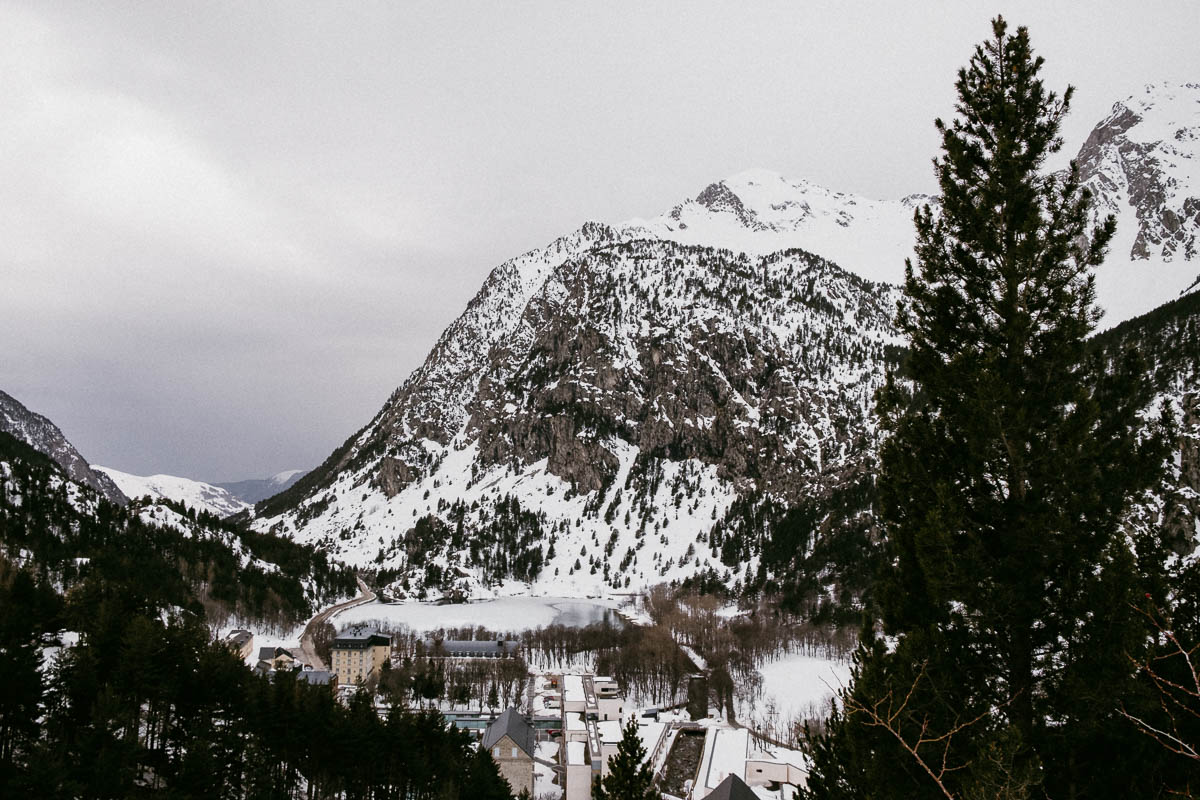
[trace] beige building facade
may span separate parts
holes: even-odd
[[[337,683],[344,686],[364,683],[379,672],[391,653],[391,637],[369,628],[359,627],[346,629],[340,633],[331,645],[331,670],[337,677]]]

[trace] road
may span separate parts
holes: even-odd
[[[329,669],[316,653],[313,638],[313,634],[317,626],[344,610],[375,600],[376,596],[360,578],[356,577],[360,592],[358,596],[350,600],[330,607],[317,613],[306,625],[300,640],[300,646],[305,662],[312,665],[314,669],[322,670]]]

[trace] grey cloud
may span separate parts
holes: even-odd
[[[0,387],[57,422],[88,459],[135,473],[167,472],[209,479],[238,479],[316,463],[367,419],[421,358],[495,265],[590,220],[656,215],[713,180],[757,165],[874,197],[932,190],[933,117],[950,113],[954,72],[985,32],[995,4],[590,4],[273,4],[28,2],[0,5],[0,71]],[[1199,22],[1190,3],[1150,3],[1133,15],[1125,3],[1090,3],[1084,16],[1061,4],[1007,3],[1000,11],[1031,28],[1053,84],[1081,87],[1066,135],[1077,142],[1114,100],[1147,81],[1200,78]]]

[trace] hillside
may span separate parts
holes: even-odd
[[[91,488],[73,481],[55,461],[7,433],[0,433],[0,560],[50,579],[64,593],[83,585],[101,587],[135,581],[154,611],[185,608],[201,614],[215,630],[232,620],[269,627],[289,627],[308,617],[316,607],[354,592],[353,576],[344,569],[330,565],[325,556],[289,541],[235,527],[207,513],[164,499],[136,500],[119,507]]]
[[[1104,265],[1099,268],[1097,278],[1099,302],[1108,312],[1103,324],[1110,326],[1147,312],[1195,287],[1200,269],[1200,84],[1175,85],[1147,85],[1142,92],[1114,104],[1112,112],[1094,128],[1076,156],[1082,179],[1096,197],[1096,215],[1116,215],[1118,232]]]
[[[292,491],[295,496],[310,481],[322,481],[294,513],[258,521],[260,527],[320,546],[343,560],[411,573],[410,590],[477,589],[508,577],[564,593],[643,585],[723,567],[707,536],[742,494],[767,492],[791,500],[831,492],[867,456],[872,432],[867,410],[897,342],[890,320],[896,294],[801,250],[757,257],[657,241],[599,245],[552,268],[529,299],[506,292],[527,282],[492,278],[428,360],[373,422]],[[483,310],[512,307],[515,298],[525,302],[500,336],[468,324]],[[452,358],[479,350],[479,341],[489,341],[486,359]],[[757,568],[748,560],[738,573]]]

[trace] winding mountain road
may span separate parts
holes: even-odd
[[[316,614],[306,625],[300,640],[300,646],[305,662],[311,664],[314,669],[324,670],[329,668],[316,653],[313,634],[318,626],[340,612],[350,608],[370,602],[376,599],[376,594],[370,590],[361,578],[356,577],[360,592],[358,596],[352,599],[325,609]]]

